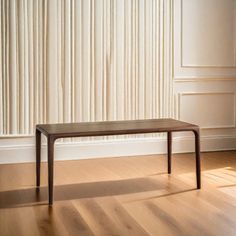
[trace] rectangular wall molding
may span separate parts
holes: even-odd
[[[229,0],[175,0],[173,10],[173,26],[174,38],[173,42],[174,46],[174,76],[175,80],[192,79],[192,78],[201,80],[208,79],[235,79],[236,77],[236,24],[236,2]]]
[[[181,0],[181,67],[206,68],[236,68],[236,48],[235,7],[234,1],[228,0]],[[203,17],[207,14],[208,17]],[[221,43],[225,41],[227,43]]]
[[[186,92],[184,93],[179,93],[178,100],[178,115],[179,119],[185,120],[185,121],[197,124],[203,129],[213,129],[236,128],[236,97],[234,92],[194,92],[190,93]]]

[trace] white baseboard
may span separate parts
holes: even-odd
[[[152,138],[120,139],[108,140],[100,140],[77,142],[64,142],[56,143],[55,148],[55,160],[69,160],[93,158],[106,157],[131,156],[141,155],[160,154],[166,153],[166,137],[154,137]],[[35,146],[33,137],[23,137],[21,138],[9,138],[0,140],[0,164],[9,163],[14,163],[35,162]],[[232,150],[236,150],[236,136],[206,136],[201,138],[201,151],[209,151]],[[191,137],[173,137],[173,152],[175,153],[194,152],[194,139]],[[42,146],[42,160],[46,161],[46,147],[44,143]]]

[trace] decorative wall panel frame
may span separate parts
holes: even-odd
[[[180,19],[181,23],[180,33],[181,37],[181,50],[180,48],[181,54],[181,67],[186,68],[224,68],[228,69],[232,68],[236,68],[236,21],[235,24],[235,33],[233,34],[235,39],[234,42],[234,47],[232,51],[234,59],[233,65],[199,65],[196,64],[186,65],[183,63],[183,36],[184,31],[183,22],[183,16],[184,12],[183,7],[184,1],[187,1],[185,0],[181,0],[181,15]],[[236,20],[236,15],[235,16],[235,22]],[[236,14],[236,9],[235,8],[235,12]]]
[[[232,67],[233,66],[215,66],[205,65],[207,66],[197,65],[187,66],[183,65],[183,11],[182,13],[183,5],[183,0],[174,0],[173,3],[173,47],[174,55],[173,77],[176,82],[188,82],[189,80],[194,81],[202,81],[206,80],[211,81],[218,80],[216,81],[223,80],[236,80],[236,65]],[[235,65],[236,63],[236,45],[234,51]],[[235,30],[234,37],[236,37],[236,29]],[[235,26],[236,27],[236,23]]]
[[[181,119],[181,107],[182,105],[181,100],[182,100],[184,96],[193,96],[200,95],[198,96],[211,95],[221,95],[219,96],[226,95],[232,95],[233,99],[232,113],[233,115],[233,123],[220,126],[213,125],[209,126],[201,126],[201,129],[215,129],[236,128],[236,93],[234,92],[184,92],[178,94],[178,98],[177,113],[178,119]],[[211,109],[210,107],[209,105],[209,109]],[[201,114],[198,115],[201,116]]]

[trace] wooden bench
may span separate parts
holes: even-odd
[[[192,131],[195,136],[196,169],[197,188],[200,189],[201,187],[200,170],[200,141],[199,126],[180,121],[172,119],[146,119],[144,120],[114,121],[96,122],[67,123],[63,124],[40,124],[36,126],[36,184],[38,188],[40,185],[40,174],[41,152],[41,132],[47,137],[48,155],[48,182],[49,204],[53,204],[53,178],[54,170],[53,172],[54,160],[54,143],[56,139],[63,138],[97,136],[116,135],[135,134],[167,132],[168,172],[170,175],[171,171],[171,164],[172,142],[172,132],[187,131]]]

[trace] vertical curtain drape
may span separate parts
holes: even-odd
[[[40,123],[134,119],[168,117],[173,116],[172,66],[172,59],[171,30],[172,26],[171,17],[172,5],[171,0],[0,0],[0,136],[22,134],[29,135],[33,134],[35,124]]]

